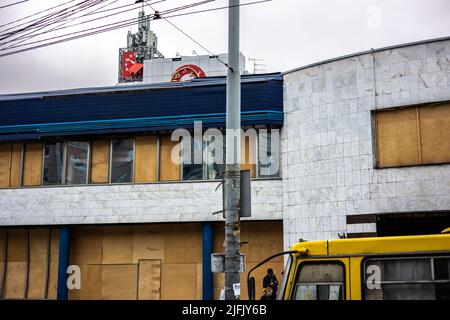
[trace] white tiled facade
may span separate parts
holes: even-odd
[[[387,169],[374,169],[374,145],[371,110],[411,105],[421,103],[450,100],[450,40],[445,40],[407,46],[358,55],[300,69],[285,74],[284,110],[285,116],[282,159],[283,163],[283,190],[284,242],[286,247],[302,238],[308,240],[338,238],[338,233],[359,232],[374,232],[375,224],[347,225],[346,215],[446,210],[450,210],[450,165],[440,165]]]
[[[216,189],[219,182],[188,182],[184,183],[160,183],[140,185],[124,185],[64,187],[43,187],[19,189],[0,189],[0,226],[22,225],[100,224],[143,223],[223,221],[221,214],[213,215],[212,213],[222,209],[222,187]],[[282,181],[278,180],[252,181],[252,208],[253,216],[248,220],[282,220]]]
[[[285,119],[282,134],[282,180],[256,180],[252,182],[252,220],[284,220],[284,244],[286,248],[301,238],[309,240],[337,238],[339,233],[375,232],[375,224],[346,225],[348,215],[412,212],[450,211],[450,165],[421,166],[387,169],[374,169],[374,145],[371,110],[439,101],[450,100],[450,39],[406,46],[348,57],[288,72],[284,77],[284,107]],[[151,223],[205,221],[223,221],[222,215],[211,215],[222,208],[222,189],[215,190],[219,182],[182,182],[176,183],[163,183],[95,186],[45,187],[10,189],[0,189],[0,226],[27,225]]]

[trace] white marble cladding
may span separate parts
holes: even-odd
[[[285,113],[282,160],[283,164],[283,191],[284,239],[286,248],[300,238],[309,240],[335,238],[341,233],[353,232],[346,223],[346,215],[421,211],[450,210],[450,165],[421,166],[390,169],[374,169],[374,145],[371,118],[371,110],[446,100],[450,100],[450,40],[445,40],[410,46],[347,58],[295,71],[285,75],[284,109]]]
[[[212,212],[221,210],[222,202],[222,188],[216,189],[218,182],[202,182],[198,183],[163,183],[139,185],[80,186],[74,187],[49,187],[14,189],[0,189],[0,225],[4,226],[15,225],[47,225],[70,224],[94,224],[182,222],[213,221],[223,221],[221,214],[212,216]],[[259,180],[252,182],[252,218],[245,220],[282,220],[282,180]]]

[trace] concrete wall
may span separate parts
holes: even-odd
[[[375,232],[375,224],[346,225],[346,216],[356,214],[369,214],[419,211],[450,210],[450,165],[439,165],[389,169],[374,169],[374,145],[371,110],[446,100],[450,100],[450,40],[415,45],[351,57],[301,69],[286,74],[284,101],[285,119],[282,156],[283,166],[283,188],[284,242],[286,247],[302,238],[310,240],[336,238],[339,232]]]
[[[123,185],[64,187],[43,187],[0,190],[0,226],[24,225],[91,224],[165,222],[223,221],[222,216],[211,213],[222,209],[222,189],[214,190],[220,182],[166,183]],[[252,182],[252,204],[253,216],[250,220],[282,220],[282,180],[259,180]]]

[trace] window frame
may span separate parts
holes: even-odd
[[[431,263],[430,267],[431,275],[432,280],[427,280],[395,281],[381,281],[380,284],[420,284],[433,284],[450,283],[450,274],[448,280],[436,280],[435,277],[434,259],[444,258],[450,259],[450,255],[447,253],[436,254],[424,253],[426,254],[406,255],[395,255],[369,256],[365,257],[361,262],[361,299],[366,301],[366,270],[367,270],[366,266],[367,262],[381,260],[397,260],[426,259],[430,259]]]
[[[445,100],[441,101],[425,103],[422,103],[400,106],[391,107],[373,110],[370,111],[371,115],[372,143],[372,153],[373,169],[385,169],[404,168],[422,166],[430,166],[450,164],[450,161],[446,161],[433,163],[423,162],[422,155],[422,136],[420,130],[420,110],[423,106],[425,108],[427,107],[438,106],[450,104],[450,100]],[[416,109],[417,115],[418,138],[418,146],[420,153],[420,163],[414,164],[402,164],[383,166],[380,165],[379,157],[380,157],[379,147],[378,114],[384,112],[400,110],[404,109]]]
[[[340,265],[343,269],[343,282],[339,283],[342,287],[342,301],[347,300],[347,272],[346,265],[343,261],[334,259],[325,260],[319,259],[321,260],[313,260],[300,260],[295,269],[295,274],[294,272],[293,280],[292,289],[289,296],[289,300],[294,300],[295,294],[297,290],[297,286],[301,283],[298,281],[301,271],[305,264],[311,264],[315,265],[326,264],[333,264]],[[328,285],[339,284],[338,282],[332,282],[328,283],[324,282],[310,283],[313,284],[317,284]],[[305,284],[307,283],[302,283]]]
[[[124,137],[111,137],[109,140],[109,161],[108,184],[114,185],[129,184],[134,184],[135,166],[135,156],[136,148],[135,141],[136,143],[135,136],[132,137],[126,136]],[[112,182],[112,173],[113,161],[112,163],[113,155],[113,141],[116,140],[128,140],[130,139],[132,140],[133,152],[132,167],[131,174],[131,178],[129,182]],[[159,154],[159,138],[158,140],[158,156]],[[158,161],[158,173],[159,175],[159,158]]]
[[[42,156],[41,181],[40,186],[49,187],[74,186],[81,186],[88,185],[90,180],[91,150],[91,140],[85,140],[81,139],[79,140],[57,141],[52,141],[42,142]],[[86,161],[86,176],[85,183],[77,184],[66,184],[67,155],[67,144],[71,142],[83,142],[88,144],[87,156]],[[63,157],[61,171],[62,169],[61,176],[61,184],[50,184],[48,185],[44,184],[45,155],[45,148],[47,144],[52,144],[54,143],[61,143],[63,151]],[[22,186],[23,184],[23,171],[22,173]],[[24,155],[22,157],[22,166],[23,162]]]
[[[63,181],[62,185],[69,186],[80,186],[87,185],[89,184],[90,176],[91,154],[91,141],[89,140],[71,140],[69,141],[65,141],[64,144],[64,148],[63,177]],[[88,147],[87,151],[86,164],[86,176],[85,183],[75,184],[67,184],[66,180],[67,162],[67,145],[71,142],[82,142],[87,143]]]
[[[64,186],[65,184],[65,169],[66,165],[65,160],[65,149],[66,141],[49,141],[45,142],[45,140],[42,144],[43,149],[42,151],[42,155],[41,176],[41,186],[47,187]],[[61,182],[56,184],[45,184],[44,182],[45,164],[45,160],[46,154],[45,156],[46,145],[49,144],[56,144],[59,143],[62,145],[62,154],[63,152],[61,171]]]

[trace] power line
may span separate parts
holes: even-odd
[[[180,28],[166,18],[164,17],[160,17],[163,19],[183,34],[190,39],[209,54],[211,55],[215,55],[213,53],[197,41]],[[153,8],[146,0],[143,1],[156,13],[157,12],[159,12]],[[207,2],[211,2],[216,0],[211,0]]]
[[[91,12],[61,24],[57,27],[44,31],[40,33],[29,36],[32,32],[15,39],[1,43],[0,45],[4,45],[11,42],[25,38],[25,40],[36,37],[37,36],[64,29],[84,24],[99,20],[130,11],[138,9],[139,8],[132,8],[100,17],[66,26],[63,27],[63,25],[78,18],[79,18],[93,14],[94,12]],[[193,7],[203,4],[210,1],[216,1],[214,0],[209,0],[190,4],[172,9],[165,10],[164,13],[165,14],[187,9]],[[0,49],[2,50],[14,48],[23,46],[25,45],[19,46],[17,45],[25,41],[22,41],[6,48]],[[134,20],[138,20],[138,18],[130,18],[132,19],[123,20],[118,23],[130,22]],[[42,42],[51,38],[41,40],[25,44],[26,45]],[[153,4],[159,3],[167,0],[161,0],[151,3]],[[84,31],[88,31],[91,29],[86,29],[75,33],[79,33]],[[114,23],[105,25],[108,26],[113,25]],[[62,37],[66,35],[62,35],[57,37]],[[102,27],[100,25],[97,29]],[[119,6],[115,8],[120,8]],[[103,11],[108,11],[107,9]],[[69,33],[69,35],[74,33]],[[96,13],[100,12],[95,12]]]
[[[57,26],[62,26],[78,18],[76,17],[71,19],[67,21],[67,19],[79,13],[89,9],[96,6],[100,4],[99,2],[93,2],[87,3],[80,7],[81,8],[76,8],[70,12],[61,16],[52,18],[52,21],[48,21],[42,25],[38,25],[37,28],[31,28],[32,31],[21,35],[16,34],[13,39],[8,39],[12,37],[7,37],[8,40],[4,42],[0,43],[1,47],[9,43],[13,42],[13,44],[8,47],[22,43],[39,35],[38,31],[45,29],[55,24],[60,24]],[[57,27],[47,30],[49,32]]]
[[[12,6],[20,4],[26,2],[30,1],[28,0],[24,0],[20,1],[6,5],[2,6],[0,6],[0,10],[1,9]]]
[[[78,9],[78,10],[62,17],[53,18],[53,20],[46,23],[46,24],[42,26],[38,26],[37,30],[22,35],[17,38],[1,43],[0,45],[3,45],[20,40],[17,44],[19,43],[23,43],[25,40],[30,39],[43,34],[62,29],[70,27],[71,26],[61,27],[70,22],[86,16],[87,14],[82,15],[68,20],[67,19],[74,15],[96,6],[100,4],[100,2],[95,3],[89,3],[88,5]],[[116,0],[111,3],[107,3],[107,4],[88,13],[94,13],[99,10],[114,3],[119,0]],[[44,31],[39,33],[35,33],[38,31],[46,28],[59,23],[59,25],[49,30]]]
[[[36,34],[37,31],[44,29],[50,25],[45,26],[27,34],[6,42],[4,43],[0,43],[0,45],[4,45],[11,42],[15,42],[16,43],[4,49],[8,49],[13,47],[14,46],[36,37],[44,33],[49,32],[55,31],[61,29],[61,27],[72,21],[76,20],[85,16],[89,14],[95,13],[99,10],[104,8],[117,2],[119,0],[115,0],[112,2],[110,2],[103,6],[99,8],[93,10],[88,13],[71,19],[66,21],[65,22],[66,18],[61,19],[59,22],[61,22],[58,26],[44,32],[38,33]],[[91,7],[95,6],[101,3],[97,3],[90,6],[81,10],[80,11],[80,12],[85,10]],[[54,22],[54,23],[58,23],[58,22]]]
[[[0,51],[22,47],[33,44],[40,43],[58,38],[62,38],[67,36],[91,31],[96,29],[100,29],[104,27],[109,27],[102,30],[98,30],[98,33],[114,30],[123,27],[135,24],[137,22],[139,22],[140,18],[133,18],[124,20],[96,27],[93,27],[74,32],[48,38],[26,43],[21,45],[15,45],[5,48],[0,49]],[[191,4],[166,10],[161,14],[171,13],[189,8],[197,6],[205,3],[206,0],[195,3],[191,3]],[[96,20],[107,17],[112,15],[110,15],[90,20],[91,21]],[[121,23],[127,23],[127,25],[118,25]],[[46,33],[51,31],[46,31]]]
[[[237,5],[227,6],[220,7],[208,9],[191,12],[183,14],[178,14],[165,17],[168,19],[183,16],[192,14],[203,13],[221,10],[227,9],[235,7],[242,7],[257,4],[274,1],[275,0],[258,0],[260,1],[255,1],[241,4]]]
[[[137,23],[140,19],[132,19],[128,20],[124,20],[129,22],[123,23],[124,21],[114,23],[109,25],[115,25],[110,27],[76,36],[70,37],[71,38],[62,39],[27,48],[17,50],[1,54],[0,53],[0,57],[2,57],[16,54],[57,44],[86,37],[90,36],[131,26]],[[167,19],[170,18],[190,15],[194,14],[220,10],[226,9],[239,6],[245,6],[268,2],[274,0],[262,0],[231,6],[227,6],[203,10],[188,12],[189,13],[178,14],[166,17]],[[102,28],[100,27],[96,27],[82,31],[89,31],[95,29]],[[56,37],[45,40],[51,40],[58,37]],[[4,51],[6,49],[0,49],[0,51]],[[73,33],[64,36],[75,34]],[[154,18],[150,20],[155,20]],[[80,33],[81,31],[75,33]]]
[[[91,30],[100,29],[103,27],[113,27],[121,23],[129,23],[127,26],[132,25],[139,21],[140,18],[132,18],[130,19],[124,20],[96,27],[93,27],[74,32],[68,33],[61,35],[35,41],[26,43],[19,46],[19,44],[0,49],[0,51],[4,51],[10,49],[12,49],[38,43],[44,42],[50,40],[84,32],[93,31]],[[205,3],[205,0],[200,2],[194,3],[187,5],[171,9],[166,10],[160,14],[165,14],[174,12],[197,6]],[[87,21],[90,22],[114,15],[115,14],[111,14],[109,15]],[[50,30],[40,33],[43,34],[53,31]],[[85,23],[85,22],[75,24],[70,26],[73,26]],[[104,32],[101,30],[99,30],[99,33]],[[122,25],[118,28],[126,26],[124,25]],[[65,27],[59,28],[60,29],[67,28]],[[0,45],[3,45],[9,42],[4,43]],[[155,3],[161,2],[160,0]],[[110,29],[106,30],[110,32]],[[135,10],[136,8],[132,9]]]
[[[40,14],[51,10],[69,3],[74,1],[76,0],[70,0],[66,2],[50,8],[40,11],[22,18],[12,21],[2,25],[0,25],[0,28],[16,23],[35,16]],[[30,22],[33,22],[39,19],[40,18],[36,18],[36,19],[26,22],[23,23],[16,26],[17,27]],[[7,29],[3,31],[10,30],[8,29]],[[14,28],[13,26],[12,28]]]
[[[39,28],[42,24],[42,23],[47,22],[47,23],[59,18],[64,17],[69,14],[69,15],[74,13],[72,12],[78,8],[76,7],[81,7],[81,8],[87,5],[91,4],[92,0],[86,0],[67,8],[65,8],[57,12],[53,13],[52,13],[41,18],[37,19],[37,21],[24,27],[17,30],[14,30],[8,33],[4,33],[0,35],[0,40],[2,40],[13,36],[20,33],[25,32],[31,29],[35,28]],[[72,10],[73,11],[68,12],[71,8]]]
[[[179,31],[187,37],[205,51],[211,56],[214,56],[217,60],[228,68],[229,68],[229,65],[218,57],[217,55],[213,53],[184,31],[173,23],[163,16],[162,19],[163,19]],[[145,0],[143,1],[156,13],[158,12]],[[212,2],[216,0],[211,0],[207,2]]]

